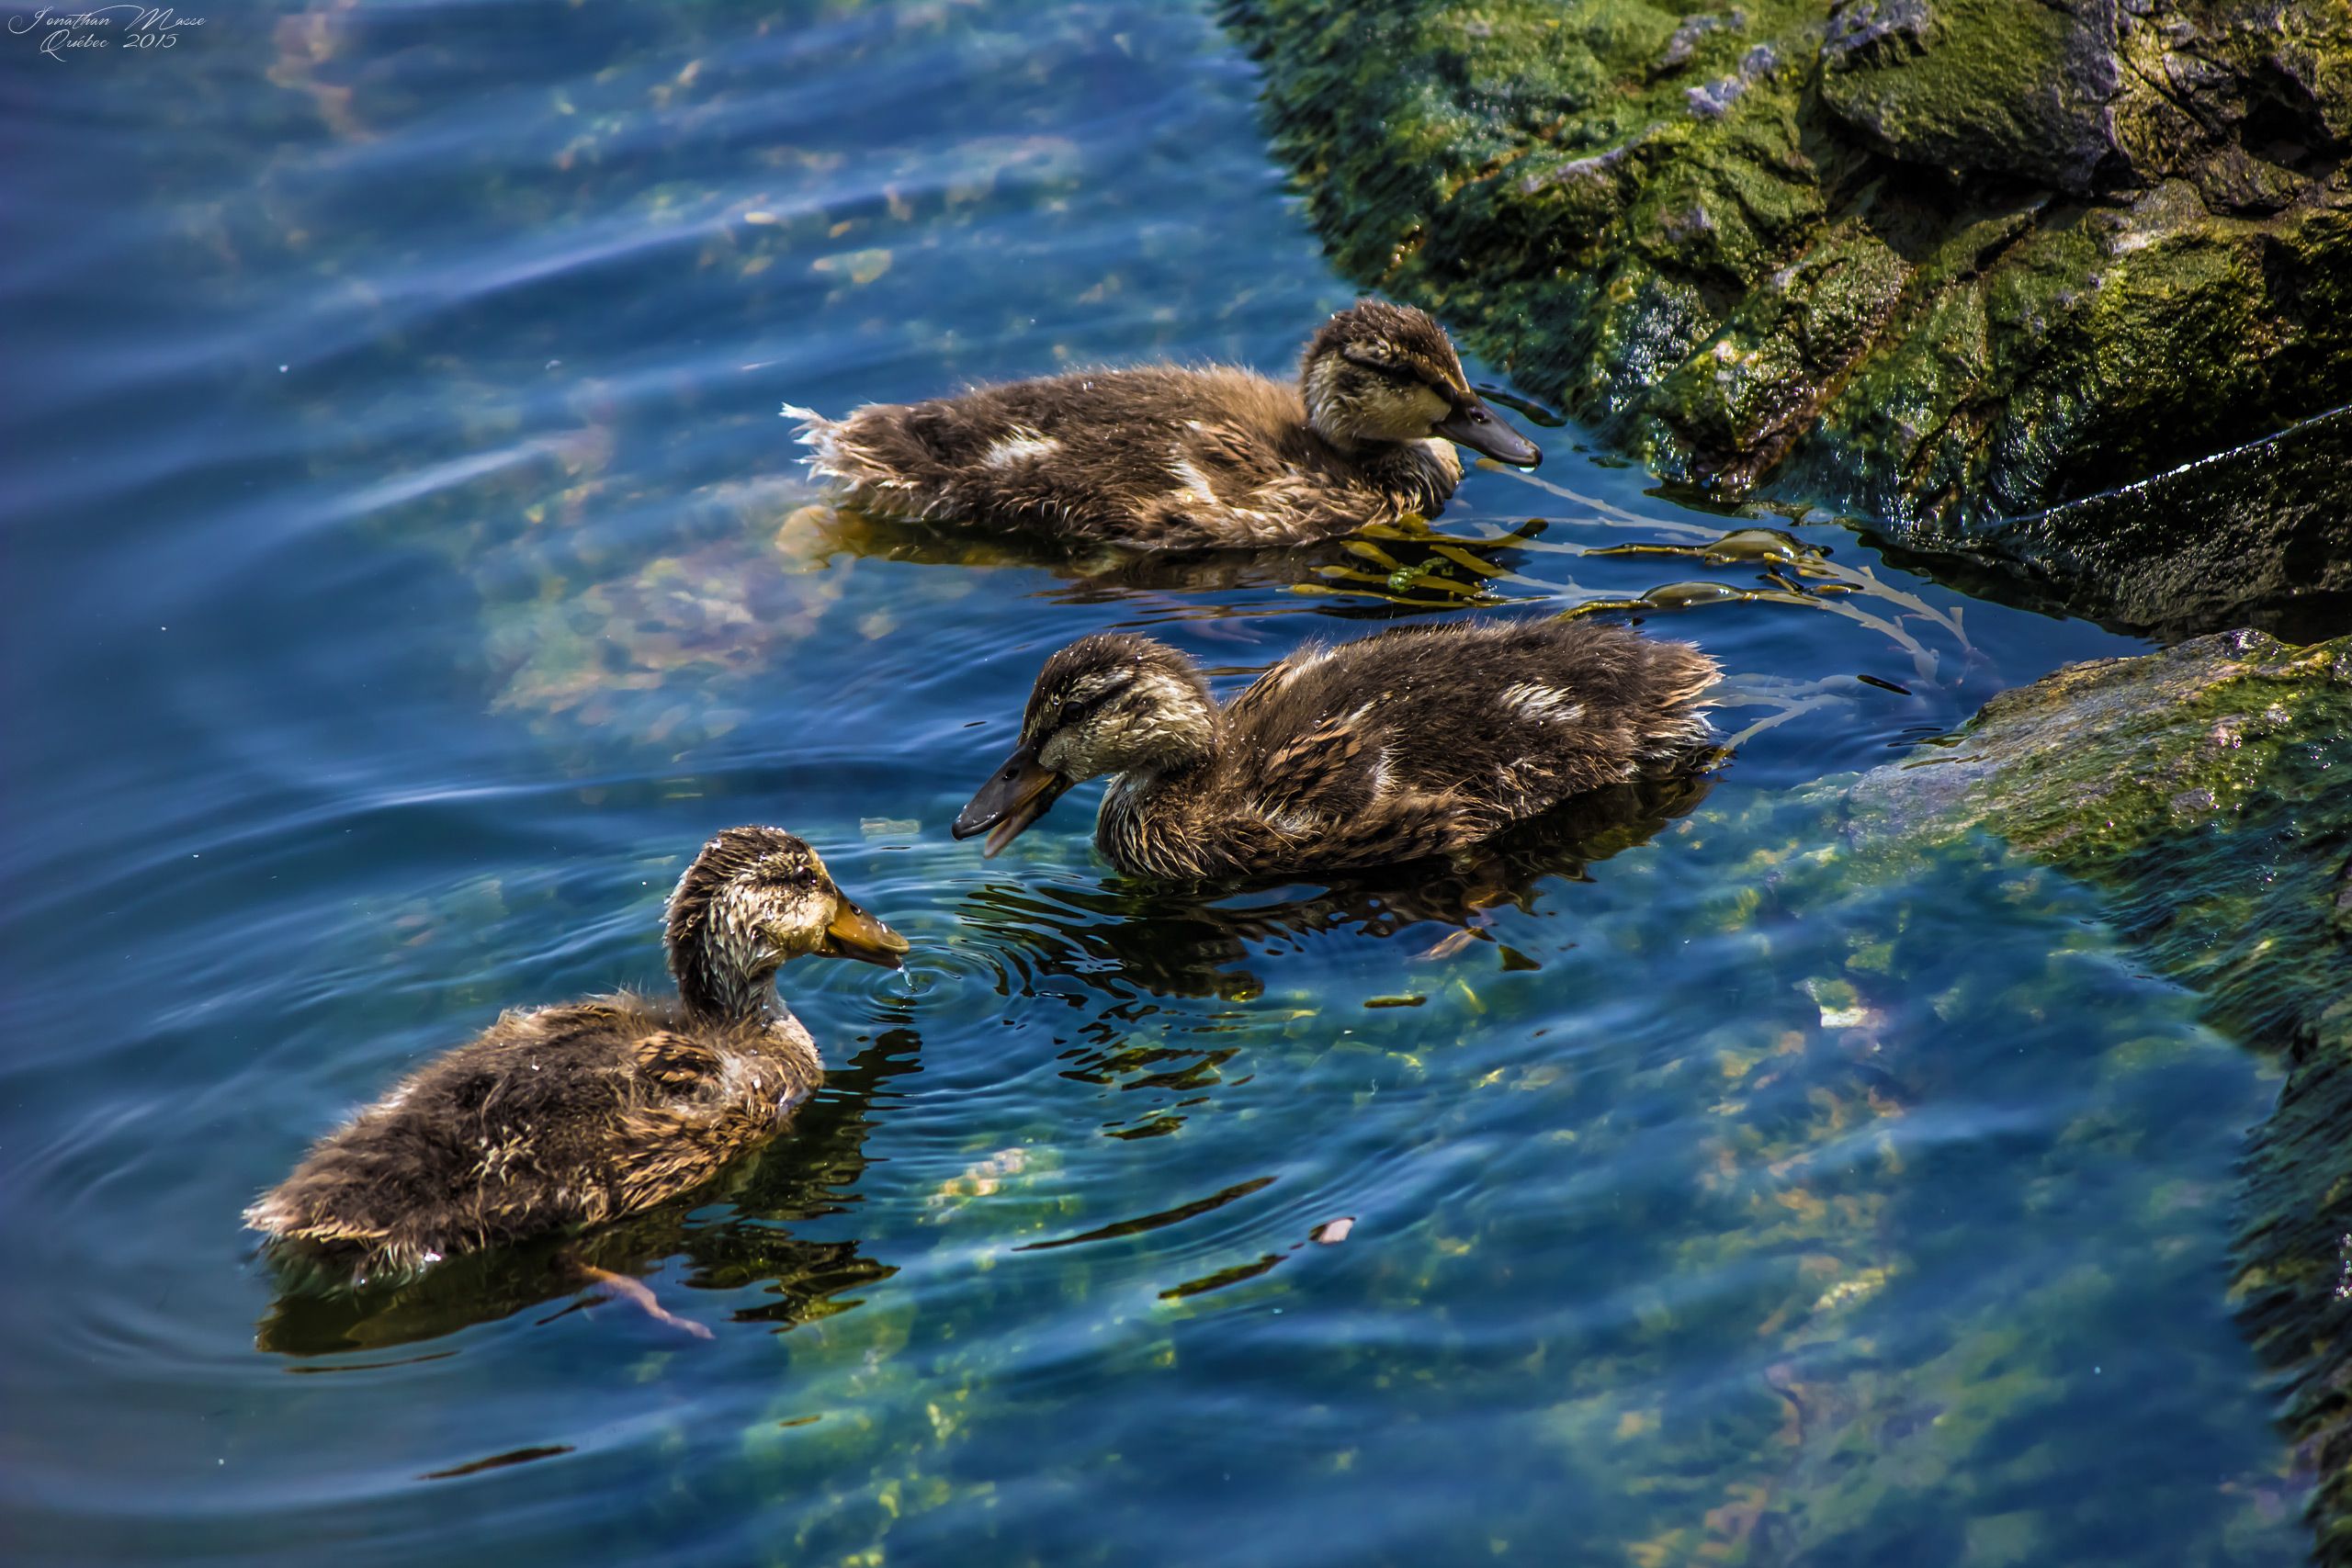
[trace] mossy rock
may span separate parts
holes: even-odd
[[[1340,266],[1363,283],[1427,305],[1532,391],[1555,398],[1668,478],[1737,495],[1759,489],[1870,513],[1931,549],[1962,546],[2002,518],[2036,513],[2263,438],[2352,400],[2352,10],[2336,0],[2167,0],[2129,8],[2081,0],[2024,8],[1980,0],[1755,0],[1712,14],[1644,0],[1408,0],[1370,10],[1333,0],[1227,0],[1227,23],[1263,62],[1273,134]],[[2322,541],[2331,564],[2352,560],[2352,527]]]
[[[2242,1201],[2236,1301],[2256,1348],[2290,1379],[2286,1422],[2319,1476],[2312,1513],[2324,1563],[2352,1564],[2352,637],[2298,649],[2255,631],[2196,638],[2160,654],[2077,665],[1993,701],[1958,740],[1815,793],[1833,805],[1858,852],[1900,858],[1971,833],[1989,832],[2108,891],[2120,928],[2138,940],[2157,969],[2203,992],[2212,1021],[2240,1039],[2282,1055],[2288,1074],[2276,1112],[2254,1134]]]

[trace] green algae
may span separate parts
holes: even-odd
[[[2074,17],[2055,6],[2023,13],[1983,0],[1953,0],[1935,6],[1861,6],[1839,18],[1839,47],[1825,62],[1820,93],[1832,114],[1860,130],[1883,152],[1935,166],[1959,167],[1984,157],[1988,145],[2002,155],[2032,149],[2044,156],[2019,160],[2007,172],[2040,184],[2075,185],[2089,172],[2052,166],[2052,155],[2069,152],[2066,134],[2093,107],[2078,100],[2064,68]]]

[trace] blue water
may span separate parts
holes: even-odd
[[[1224,358],[1281,370],[1321,314],[1348,302],[1262,150],[1250,67],[1196,9],[1140,4],[420,4],[218,9],[169,49],[46,57],[2,35],[14,243],[0,250],[6,339],[6,1046],[0,1054],[2,1540],[16,1562],[969,1562],[2271,1563],[2300,1551],[2298,1480],[2222,1298],[2233,1161],[2272,1087],[2110,937],[2091,895],[1979,842],[1900,864],[1846,855],[1804,786],[1955,727],[1990,694],[2132,641],[1962,596],[1882,564],[1835,521],[1695,511],[1557,429],[1540,479],[1476,473],[1441,526],[1476,538],[1541,520],[1493,595],[1552,606],[1756,571],[1585,547],[1691,543],[1747,521],[1789,527],[1879,581],[1838,609],[1755,602],[1646,618],[1804,708],[1751,739],[1706,793],[1590,811],[1491,886],[1383,883],[1183,897],[1114,878],[1089,845],[1090,790],[989,863],[945,827],[1006,743],[1043,655],[1091,629],[1148,626],[1237,682],[1298,643],[1429,611],[1412,548],[1174,566],[1071,565],[858,525],[817,506],[778,417],[1092,361]],[[347,1109],[503,1009],[658,977],[659,900],[706,833],[747,819],[794,829],[918,948],[904,973],[808,963],[782,978],[835,1071],[792,1135],[707,1198],[581,1243],[715,1335],[706,1343],[570,1285],[548,1248],[523,1248],[358,1296],[307,1290],[256,1259],[236,1214]],[[1472,939],[1444,918],[1508,893]]]

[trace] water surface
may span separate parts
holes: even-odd
[[[0,1058],[9,1555],[25,1562],[825,1562],[2271,1563],[2298,1551],[2297,1488],[2222,1298],[2232,1163],[2271,1087],[2115,944],[2088,894],[1976,843],[1926,858],[1848,853],[1802,787],[1953,728],[1992,693],[2132,641],[1959,595],[1884,565],[1835,523],[1686,506],[1563,428],[1539,479],[1476,473],[1440,525],[1505,547],[1494,596],[1557,606],[1691,579],[1760,587],[1758,568],[1583,550],[1783,525],[1885,590],[1823,604],[1727,603],[1645,620],[1810,708],[1754,738],[1706,788],[1593,802],[1480,873],[1198,895],[1120,882],[1091,852],[1087,790],[991,863],[945,827],[1006,743],[1044,654],[1091,629],[1148,627],[1238,682],[1302,642],[1441,610],[1426,547],[1150,567],[1058,563],[843,522],[814,506],[777,408],[912,397],[975,379],[1150,356],[1281,367],[1351,288],[1330,273],[1261,149],[1250,67],[1195,10],[1130,3],[584,6],[435,3],[219,12],[168,52],[43,61],[5,38],[17,232],[0,277],[19,386],[9,404],[7,1051]],[[355,1297],[294,1290],[254,1258],[236,1213],[345,1110],[508,1007],[659,976],[659,900],[707,832],[745,819],[787,826],[919,948],[904,973],[806,963],[783,980],[837,1070],[793,1136],[716,1192],[582,1244],[716,1335],[707,1344],[570,1288],[552,1247],[525,1248]]]

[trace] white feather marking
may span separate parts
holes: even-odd
[[[1286,688],[1303,675],[1330,658],[1331,649],[1310,645],[1283,662],[1269,673],[1267,681],[1269,690]]]
[[[1048,457],[1059,451],[1062,444],[1057,439],[1045,436],[1035,431],[1016,427],[1012,434],[991,445],[983,455],[982,461],[987,467],[1002,468],[1028,459]]]
[[[1286,683],[1329,660],[1334,652],[1332,646],[1310,645],[1284,661],[1279,671],[1280,679]]]
[[[1519,682],[1506,688],[1500,694],[1500,703],[1537,723],[1573,723],[1583,716],[1585,705],[1562,690],[1532,682]]]
[[[1177,494],[1212,508],[1221,507],[1222,503],[1213,489],[1207,477],[1193,463],[1181,446],[1171,449],[1170,473],[1179,482]]]
[[[721,1054],[719,1080],[717,1091],[718,1098],[726,1102],[732,1103],[750,1100],[755,1097],[762,1087],[757,1075],[742,1056],[733,1052]]]

